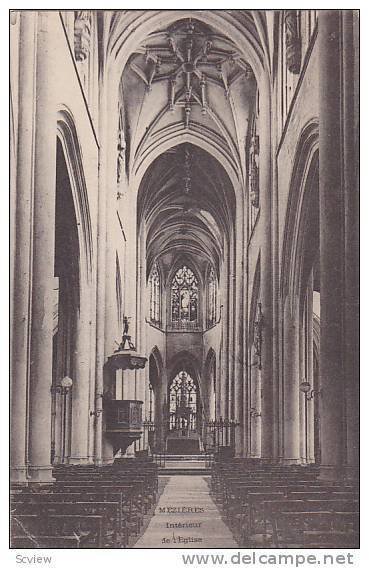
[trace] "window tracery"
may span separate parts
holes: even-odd
[[[154,323],[160,323],[160,276],[156,262],[152,268],[149,280],[150,296],[150,320]]]
[[[183,323],[192,322],[196,322],[198,318],[198,281],[195,275],[191,269],[184,264],[180,269],[178,269],[172,281],[171,288],[171,308],[172,322],[178,322]]]
[[[197,398],[197,387],[192,377],[185,371],[180,371],[173,380],[170,386],[169,393],[169,404],[170,426],[170,430],[187,429],[192,430],[196,430]]]

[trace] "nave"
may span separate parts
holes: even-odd
[[[11,208],[11,343],[10,469],[15,547],[34,539],[53,546],[131,547],[156,532],[159,477],[171,477],[160,499],[185,499],[176,475],[199,476],[193,488],[219,511],[219,531],[225,523],[238,545],[280,544],[289,547],[323,543],[339,546],[347,533],[348,544],[357,545],[357,493],[359,463],[359,14],[356,10],[20,10],[11,12],[10,134]],[[211,478],[211,494],[202,493],[205,481]],[[273,506],[265,498],[265,492],[273,496]]]

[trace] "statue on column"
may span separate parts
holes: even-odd
[[[257,312],[254,323],[254,335],[253,342],[255,350],[255,354],[258,360],[258,369],[261,370],[262,368],[262,343],[263,339],[264,317],[262,311],[262,307],[261,302],[258,302],[257,308]]]
[[[91,29],[91,15],[90,11],[86,10],[75,10],[74,35],[74,45],[75,57],[77,61],[85,61],[89,54],[90,49]]]
[[[284,14],[285,32],[286,61],[286,64],[289,71],[294,74],[299,74],[301,65],[301,37],[299,32],[298,17],[298,12],[295,10],[285,10]]]
[[[121,182],[125,168],[126,154],[126,145],[124,132],[123,128],[120,128],[118,133],[117,156],[117,181],[118,185]]]

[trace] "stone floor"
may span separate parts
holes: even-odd
[[[220,512],[210,496],[207,480],[202,476],[175,475],[170,477],[158,502],[154,514],[144,533],[135,544],[133,548],[237,548],[238,546],[231,533],[222,520]]]

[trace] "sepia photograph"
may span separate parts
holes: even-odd
[[[266,551],[270,564],[279,550],[330,549],[337,564],[352,564],[348,550],[359,549],[359,54],[360,9],[225,9],[9,9],[10,332],[9,549],[26,554],[26,549],[234,549],[217,564],[257,564],[258,550]],[[182,556],[182,564],[207,564],[188,554]]]

